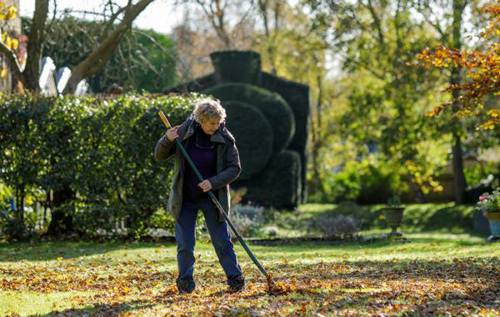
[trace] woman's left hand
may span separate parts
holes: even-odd
[[[207,192],[211,190],[212,189],[212,185],[209,180],[205,180],[198,184],[198,186],[204,191],[202,192]]]

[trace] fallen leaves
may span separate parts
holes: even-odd
[[[244,291],[234,294],[226,292],[225,278],[214,258],[198,263],[195,275],[198,287],[192,295],[178,294],[175,285],[176,272],[166,268],[164,263],[144,257],[137,261],[124,260],[117,263],[108,263],[104,261],[82,262],[78,259],[61,259],[45,262],[33,262],[25,261],[0,264],[0,297],[3,292],[35,292],[39,294],[50,294],[56,292],[84,292],[88,295],[74,295],[71,299],[72,308],[52,314],[56,316],[80,316],[91,311],[92,315],[101,316],[117,315],[124,316],[181,316],[186,315],[231,316],[342,315],[386,315],[403,314],[428,315],[432,314],[445,315],[498,315],[500,292],[498,285],[500,261],[497,257],[485,258],[466,258],[436,261],[416,260],[365,261],[351,262],[288,263],[280,260],[275,263],[267,262],[266,266],[274,272],[272,297],[268,293],[268,282],[248,263],[243,264],[248,284]]]

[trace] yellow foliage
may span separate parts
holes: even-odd
[[[8,7],[7,12],[5,19],[8,20],[13,19],[17,17],[17,8],[13,5],[12,5]]]
[[[477,129],[478,130],[493,130],[495,126],[495,122],[492,120],[488,120],[480,125]]]
[[[499,118],[500,116],[499,111],[497,109],[493,109],[489,111],[488,114],[490,117],[495,118]]]
[[[19,46],[19,41],[15,38],[11,38],[11,49],[13,50],[17,50]]]

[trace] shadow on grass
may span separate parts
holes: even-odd
[[[125,302],[121,303],[99,304],[93,306],[89,306],[80,308],[72,308],[60,311],[56,311],[45,314],[36,314],[30,316],[45,317],[72,316],[119,316],[125,313],[130,312],[141,309],[146,309],[154,305],[145,301],[134,300],[136,301]]]
[[[330,240],[326,239],[314,238],[310,240],[306,238],[291,238],[263,240],[249,240],[250,244],[268,248],[272,252],[277,248],[286,248],[286,252],[299,252],[315,250],[332,250],[332,248],[337,248],[348,251],[354,251],[362,248],[367,250],[391,247],[392,246],[396,247],[404,245],[413,252],[429,252],[428,248],[422,248],[421,244],[427,244],[432,247],[433,245],[446,244],[450,247],[464,247],[485,246],[490,244],[484,239],[477,241],[460,238],[460,235],[454,240],[453,235],[443,236],[431,236],[436,233],[427,233],[430,236],[426,236],[424,232],[421,236],[409,234],[404,234],[402,240],[394,240],[388,239],[382,234],[363,240],[352,240],[346,239],[342,240],[336,239]]]
[[[407,245],[411,252],[429,252],[427,248],[420,249],[422,244],[432,245],[445,243],[451,247],[468,247],[489,245],[486,240],[478,241],[462,239],[458,236],[454,240],[453,235],[445,236],[434,236],[432,232],[426,237],[424,232],[423,236],[405,235],[408,240],[404,241],[392,241],[384,238],[380,235],[366,240],[332,240],[317,238],[310,240],[306,238],[291,238],[263,240],[246,240],[249,244],[264,248],[271,253],[284,251],[294,253],[314,250],[319,252],[336,248],[347,251],[355,251],[363,248],[367,250]],[[35,261],[41,261],[54,260],[60,257],[67,259],[97,255],[122,250],[130,250],[146,248],[156,248],[160,247],[175,248],[175,243],[170,242],[166,243],[150,242],[133,243],[111,242],[107,243],[85,242],[40,242],[38,243],[0,243],[0,262],[13,262],[22,260]]]
[[[145,248],[155,248],[163,246],[174,247],[175,243],[170,242],[166,243],[137,243],[109,242],[105,243],[87,242],[38,242],[36,243],[0,243],[0,262],[7,261],[18,261],[22,260],[35,261],[41,261],[54,260],[60,257],[67,259],[103,254],[119,250],[131,250]]]

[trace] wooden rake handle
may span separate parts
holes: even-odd
[[[169,121],[165,114],[161,110],[158,112],[158,116],[159,115],[161,120],[166,128],[169,129],[172,127],[172,126]]]

